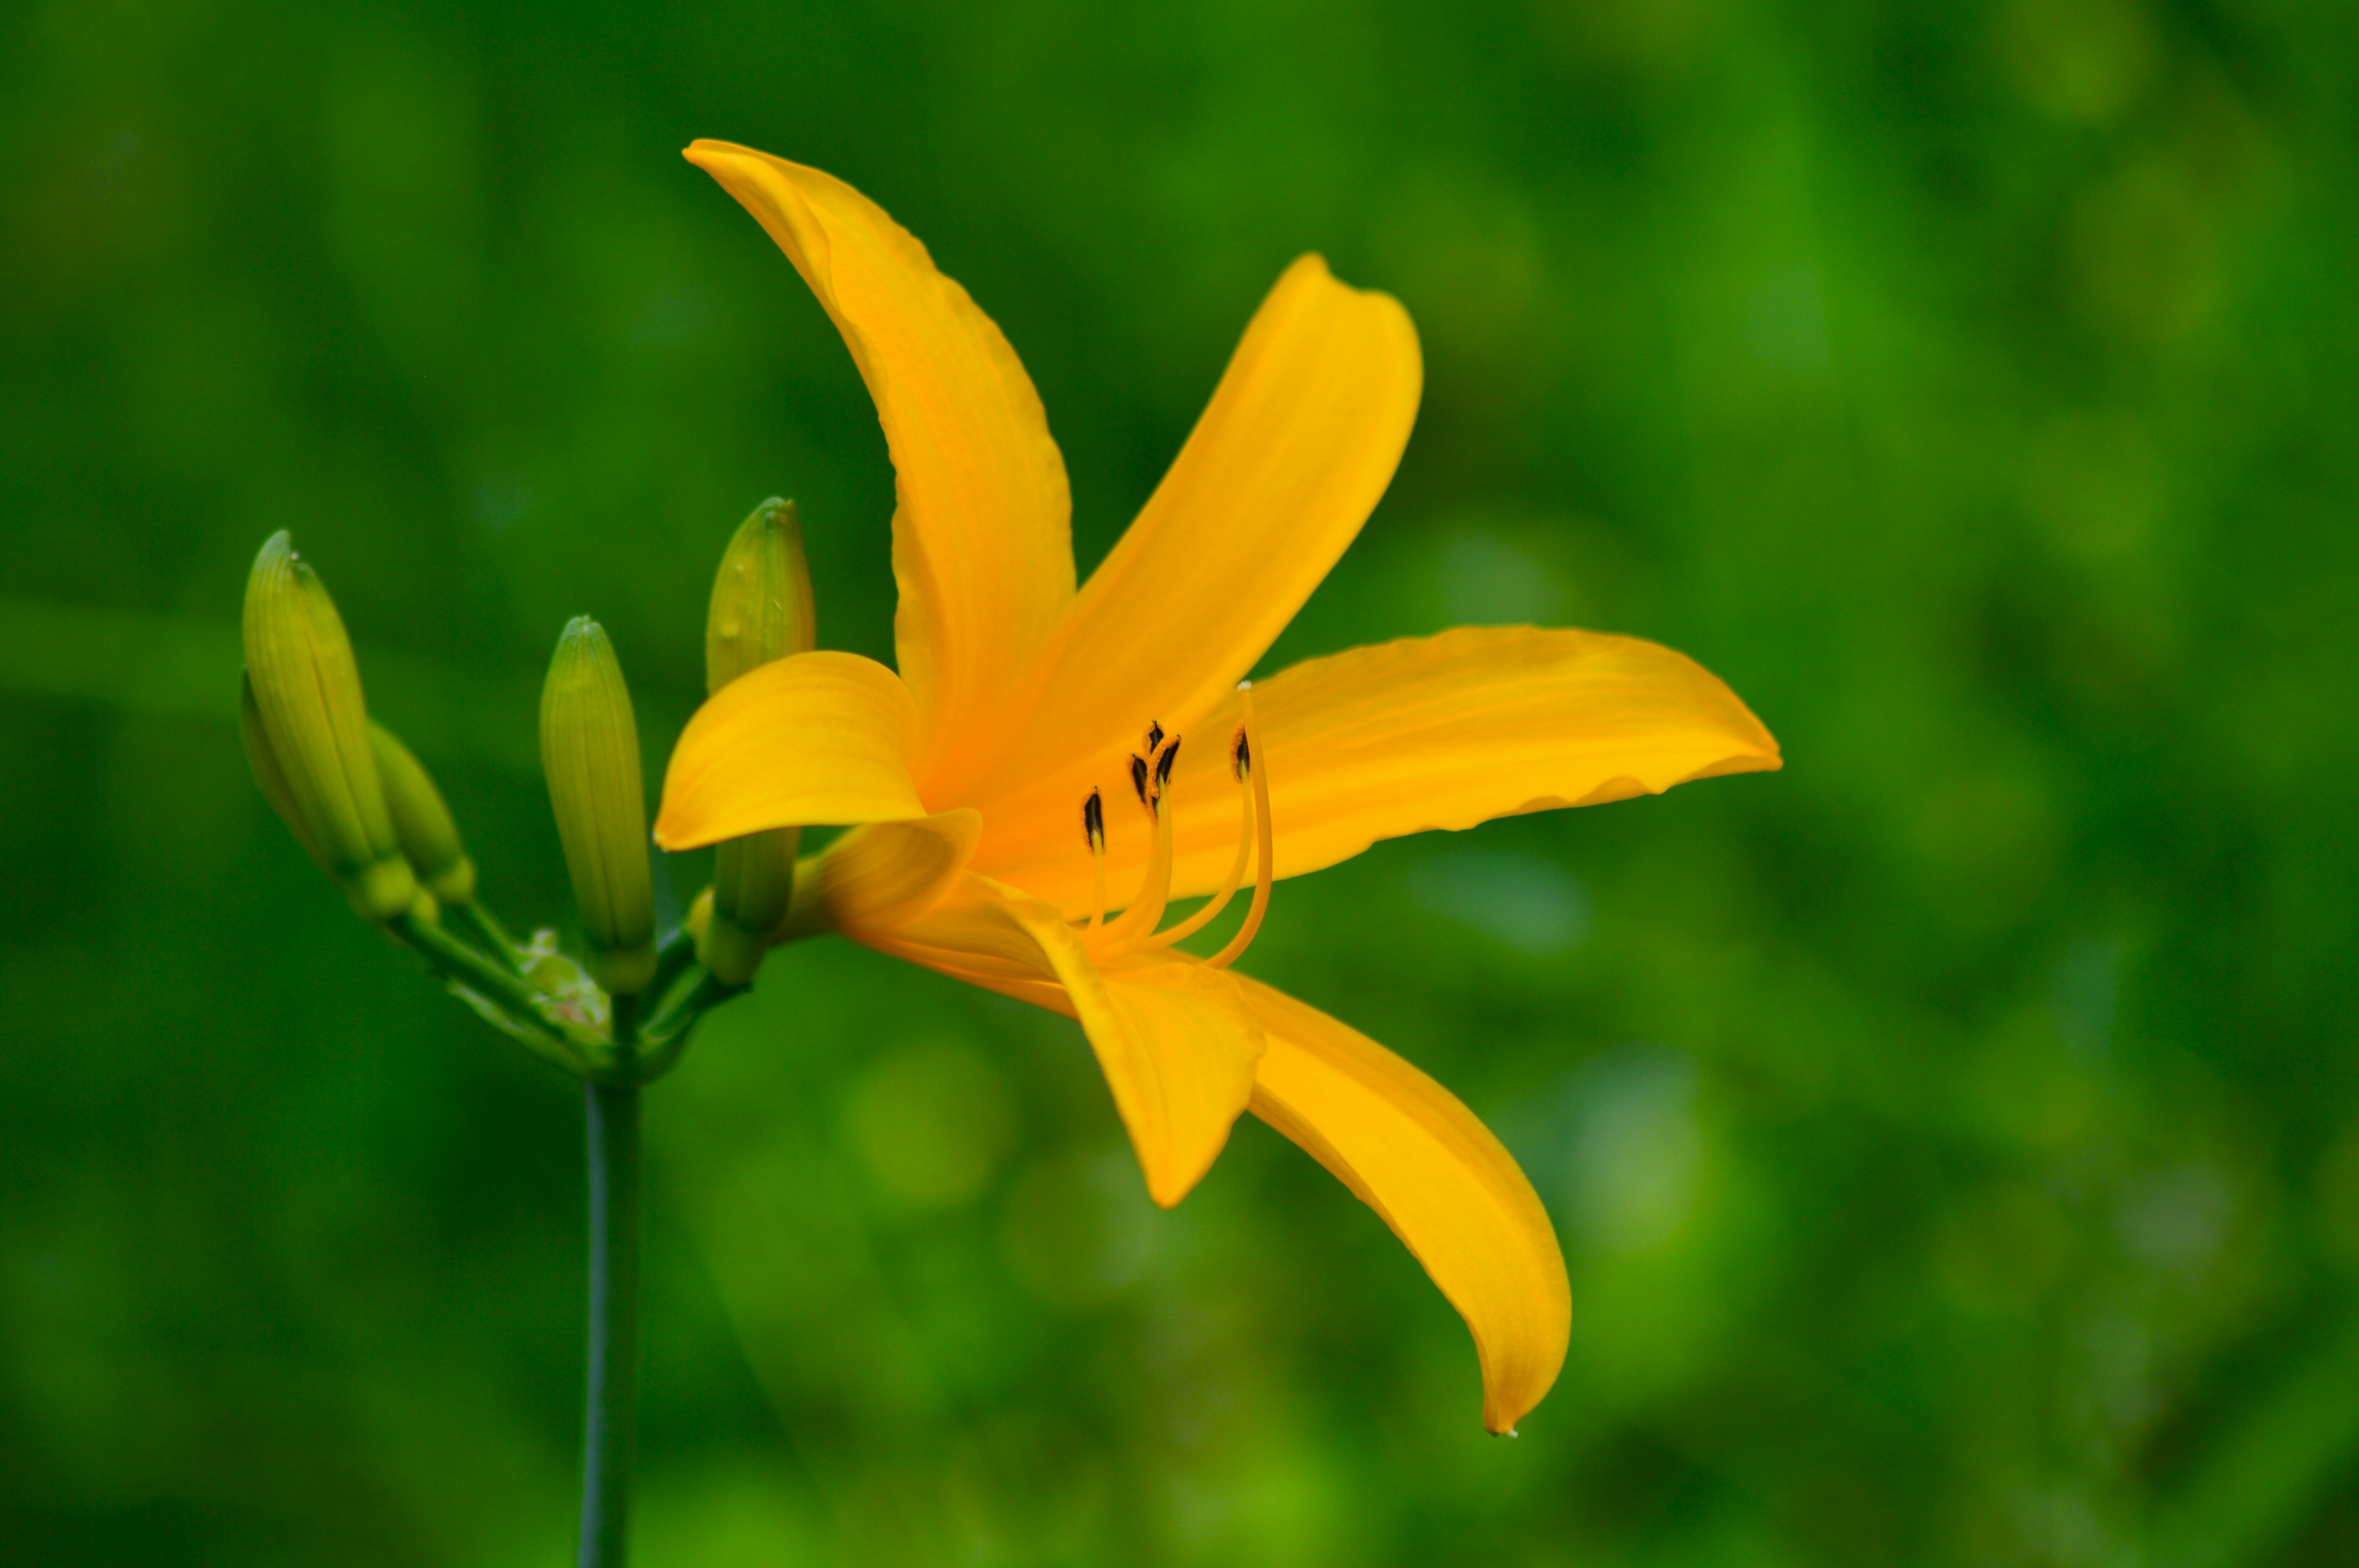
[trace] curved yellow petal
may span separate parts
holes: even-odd
[[[1077,1017],[1076,1010],[1037,941],[1007,914],[1008,889],[969,871],[955,879],[949,892],[923,914],[897,925],[854,925],[840,927],[845,935],[876,950],[1069,1017]]]
[[[971,808],[958,808],[922,819],[872,824],[853,828],[817,857],[817,875],[832,925],[844,931],[889,930],[909,924],[939,904],[959,881],[981,835],[982,817]]]
[[[1259,1064],[1251,1109],[1314,1156],[1386,1220],[1469,1325],[1476,1346],[1484,1385],[1484,1422],[1492,1433],[1506,1433],[1549,1392],[1561,1367],[1569,1339],[1571,1303],[1565,1265],[1548,1216],[1514,1159],[1462,1103],[1408,1062],[1339,1022],[1257,981],[1237,977],[1246,1001],[1262,1023],[1268,1044]]]
[[[1182,726],[1219,699],[1266,650],[1354,537],[1390,481],[1413,424],[1422,384],[1416,330],[1396,299],[1340,284],[1315,254],[1289,266],[1259,308],[1194,431],[1153,496],[1075,600],[1045,655],[1037,697],[1013,711],[1025,716],[993,778],[956,780],[959,797],[981,804],[1038,772],[1108,753],[1116,762],[1150,720]]]
[[[992,733],[991,711],[1034,662],[1073,593],[1068,480],[1035,389],[1006,340],[960,286],[936,270],[924,246],[857,190],[824,173],[731,144],[701,139],[684,152],[743,204],[777,243],[838,327],[874,398],[897,470],[893,559],[900,594],[896,627],[898,667],[915,697],[923,727],[919,776],[973,733]]]
[[[1180,1202],[1210,1168],[1252,1097],[1256,1062],[1263,1050],[1262,1032],[1241,1001],[1234,978],[1199,964],[1182,962],[1099,972],[1060,919],[1044,906],[1035,905],[1051,923],[1033,927],[1071,1000],[1096,1054],[1139,1161],[1152,1201],[1168,1209]]]
[[[1167,1208],[1180,1202],[1211,1166],[1254,1092],[1255,1066],[1263,1048],[1262,1031],[1242,999],[1235,977],[1181,957],[1098,968],[1072,929],[1049,907],[970,873],[955,892],[922,915],[893,929],[847,927],[847,935],[878,949],[1078,1018],[1102,1067],[1155,1202]]]
[[[1255,685],[1259,763],[1266,769],[1279,878],[1314,871],[1353,855],[1375,840],[1433,828],[1462,829],[1499,816],[1618,800],[1717,774],[1777,769],[1777,741],[1725,685],[1688,656],[1645,640],[1571,630],[1464,628],[1312,659]],[[989,808],[976,868],[1073,914],[1086,911],[1093,884],[1091,856],[1072,825],[1074,807],[1096,777],[1071,768]],[[1174,898],[1217,887],[1234,852],[1235,808],[1224,752],[1238,716],[1234,693],[1196,722],[1164,804],[1174,816]],[[1108,875],[1115,887],[1129,886],[1147,859],[1145,833],[1109,834]]]
[[[681,736],[668,766],[654,838],[668,850],[694,848],[773,827],[888,821],[926,816],[909,773],[918,722],[909,694],[895,673],[874,661],[838,651],[800,654],[759,667],[726,686],[699,709]]]

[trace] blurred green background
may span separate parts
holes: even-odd
[[[652,771],[701,694],[703,597],[727,531],[766,493],[801,502],[827,645],[889,654],[889,465],[853,367],[782,257],[678,149],[698,135],[742,140],[847,177],[911,227],[1004,327],[1036,376],[1071,469],[1084,570],[1152,489],[1265,287],[1304,249],[1408,303],[1429,358],[1422,419],[1388,499],[1268,663],[1469,621],[1568,622],[1664,640],[1720,672],[1785,742],[1787,772],[1397,843],[1280,892],[1248,968],[1370,1031],[1452,1086],[1516,1150],[1555,1216],[1575,1285],[1566,1374],[1516,1442],[1485,1439],[1466,1333],[1382,1225],[1296,1149],[1251,1120],[1182,1208],[1153,1210],[1075,1028],[828,939],[783,953],[654,1097],[642,1552],[652,1564],[2291,1564],[2359,1560],[2359,13],[2343,0],[1074,4],[297,5],[288,0],[27,0],[0,16],[0,1557],[14,1564],[543,1564],[571,1552],[584,1291],[579,1091],[479,1025],[343,909],[256,796],[231,719],[243,576],[264,535],[290,526],[354,628],[374,708],[436,769],[510,918],[560,920],[565,883],[534,760],[536,683],[565,617],[601,616],[634,679]],[[703,868],[667,867],[675,911]]]

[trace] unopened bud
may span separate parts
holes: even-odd
[[[816,613],[794,503],[772,498],[742,523],[725,551],[712,591],[707,630],[708,691],[714,692],[756,666],[812,648]],[[725,984],[748,983],[762,961],[770,933],[784,917],[791,895],[799,830],[785,827],[723,842],[717,848],[711,917],[698,937],[699,960]]]
[[[584,615],[569,622],[556,648],[544,689],[539,725],[542,760],[553,809],[590,949],[588,968],[610,994],[635,994],[652,979],[656,960],[648,839],[639,747],[631,701],[615,655],[602,626]]]
[[[774,498],[763,503],[739,526],[725,550],[711,598],[706,641],[708,692],[715,692],[747,671],[790,654],[810,651],[815,645],[815,618],[811,587],[794,503]]]
[[[785,917],[792,893],[799,828],[766,830],[721,844],[716,853],[711,918],[698,939],[698,959],[720,979],[730,985],[746,985],[759,968],[771,934]]]
[[[263,795],[305,851],[323,871],[327,870],[326,860],[302,816],[283,769],[272,749],[256,702],[250,676],[242,671],[240,699],[241,736],[252,773]]]
[[[476,868],[467,854],[451,811],[429,773],[397,737],[372,720],[369,729],[373,752],[401,849],[418,876],[441,903],[456,906],[473,903],[477,884]]]
[[[308,565],[296,557],[286,531],[265,542],[249,578],[243,619],[246,672],[261,737],[315,855],[344,889],[357,912],[374,921],[388,920],[410,907],[417,880],[402,857],[369,743],[364,700],[348,635],[324,586]]]

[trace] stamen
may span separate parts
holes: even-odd
[[[1254,844],[1254,806],[1251,789],[1239,781],[1240,820],[1236,850],[1221,887],[1208,903],[1180,924],[1153,935],[1152,945],[1165,947],[1190,936],[1216,918],[1237,892]]]
[[[1147,752],[1128,759],[1133,791],[1153,821],[1148,860],[1136,893],[1117,917],[1106,919],[1106,842],[1102,797],[1094,788],[1083,806],[1083,827],[1093,856],[1094,891],[1093,912],[1085,928],[1094,951],[1115,953],[1168,947],[1201,930],[1222,913],[1242,886],[1246,860],[1257,850],[1259,866],[1252,904],[1240,928],[1210,964],[1223,968],[1247,948],[1266,914],[1274,871],[1274,855],[1266,783],[1253,763],[1254,709],[1249,681],[1239,686],[1243,716],[1229,747],[1231,770],[1239,784],[1239,827],[1236,853],[1219,890],[1202,907],[1168,930],[1157,931],[1169,906],[1174,867],[1175,817],[1164,808],[1182,738],[1164,732],[1158,721],[1147,727]]]
[[[1249,776],[1256,817],[1255,831],[1257,858],[1254,897],[1245,920],[1228,944],[1206,962],[1213,968],[1225,968],[1245,952],[1256,934],[1266,912],[1274,873],[1274,832],[1271,819],[1266,766],[1251,766],[1250,741],[1256,725],[1250,680],[1239,684],[1242,719],[1233,754]]]
[[[1121,915],[1105,928],[1107,939],[1118,944],[1135,943],[1151,935],[1162,917],[1168,903],[1172,863],[1173,814],[1157,809],[1159,798],[1148,807],[1156,813],[1150,858],[1138,892]]]
[[[1093,786],[1083,806],[1083,826],[1093,860],[1094,884],[1093,904],[1087,929],[1093,932],[1103,925],[1106,903],[1106,846],[1102,799],[1099,789]]]

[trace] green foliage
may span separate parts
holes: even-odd
[[[1154,487],[1264,287],[1304,249],[1407,302],[1429,358],[1419,431],[1364,537],[1266,663],[1463,622],[1560,621],[1664,640],[1723,674],[1785,742],[1788,771],[1383,847],[1278,892],[1247,968],[1379,1036],[1458,1090],[1520,1155],[1558,1220],[1576,1289],[1571,1361],[1517,1442],[1486,1440],[1465,1332],[1377,1220],[1294,1148],[1249,1120],[1196,1195],[1155,1212],[1072,1026],[824,938],[781,950],[649,1100],[643,1560],[649,1563],[2330,1563],[2359,1557],[2359,40],[2349,6],[2299,0],[1437,4],[535,5],[33,3],[0,18],[0,885],[10,1074],[0,1125],[0,1555],[22,1563],[547,1564],[571,1542],[583,1304],[581,1091],[486,1032],[342,906],[253,785],[237,733],[238,600],[257,539],[286,526],[331,573],[376,715],[433,771],[502,911],[571,907],[534,741],[538,676],[567,618],[594,613],[625,649],[650,771],[701,696],[713,563],[754,501],[796,495],[828,645],[889,654],[891,470],[854,367],[783,258],[677,150],[697,135],[739,139],[847,177],[919,233],[1025,356],[1069,460],[1085,570]],[[657,868],[659,930],[711,874],[709,855]]]

